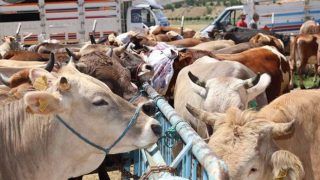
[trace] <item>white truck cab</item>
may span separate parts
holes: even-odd
[[[128,8],[127,19],[127,27],[128,29],[143,33],[146,33],[146,29],[144,25],[149,26],[147,27],[158,25],[167,27],[169,25],[168,21],[162,12],[163,7],[158,5],[154,0],[135,0],[132,2],[132,6]]]
[[[207,36],[207,32],[210,32],[214,29],[218,30],[222,30],[225,26],[230,25],[236,26],[236,24],[239,19],[241,13],[243,12],[247,13],[245,22],[249,23],[252,19],[253,13],[259,13],[260,19],[258,22],[258,29],[271,30],[278,33],[291,34],[298,34],[300,28],[303,23],[307,20],[313,20],[320,23],[320,1],[298,0],[294,0],[281,2],[277,2],[273,0],[246,0],[241,2],[245,5],[229,7],[224,10],[210,25],[202,29],[201,32],[202,36]]]
[[[169,26],[169,24],[162,12],[162,6],[160,6],[153,0],[19,0],[20,3],[14,4],[4,3],[0,4],[0,37],[8,35],[14,35],[20,22],[21,24],[20,39],[23,44],[36,44],[46,39],[55,39],[61,42],[66,42],[70,43],[87,41],[90,34],[94,33],[92,27],[96,26],[94,34],[96,38],[102,37],[111,33],[123,33],[132,30],[138,31],[142,33],[146,32],[148,27],[156,25]]]

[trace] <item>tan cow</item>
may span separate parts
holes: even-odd
[[[316,34],[320,32],[320,28],[319,23],[316,22],[311,20],[306,21],[303,25],[302,25],[300,29],[299,34]]]
[[[84,137],[88,139],[96,144],[106,148],[110,147],[122,134],[134,115],[137,111],[135,107],[115,94],[101,81],[79,72],[73,66],[69,65],[60,70],[58,75],[54,76],[46,71],[41,69],[30,69],[30,78],[33,84],[36,79],[45,76],[48,81],[48,88],[44,91],[40,91],[30,92],[25,95],[23,100],[13,102],[0,107],[0,146],[2,149],[0,152],[0,179],[11,180],[23,179],[44,180],[67,179],[91,172],[99,166],[105,157],[106,153],[86,143],[69,130],[58,121],[58,116]],[[139,111],[137,117],[133,122],[132,126],[122,139],[111,149],[110,154],[126,152],[139,148],[143,148],[148,147],[157,141],[158,137],[161,133],[161,127],[157,121],[147,116]],[[26,106],[30,114],[26,112]]]
[[[279,52],[283,54],[284,52],[284,47],[285,49],[283,42],[279,39],[275,38],[274,36],[262,34],[263,33],[259,33],[257,34],[253,37],[251,38],[249,42],[252,43],[260,43],[265,45],[274,46]]]
[[[209,145],[215,153],[227,163],[229,170],[232,179],[257,179],[261,180],[268,179],[274,179],[283,171],[284,179],[293,179],[316,180],[320,179],[320,161],[319,156],[320,132],[319,130],[320,118],[319,112],[320,90],[303,90],[283,95],[272,102],[257,113],[249,111],[241,111],[237,109],[229,110],[226,114],[216,113],[209,113],[197,110],[191,107],[187,107],[195,116],[214,126],[215,132],[210,140]]]
[[[235,45],[234,41],[230,40],[218,40],[214,41],[204,42],[195,46],[188,48],[189,49],[201,50],[212,51],[219,50],[227,47],[231,47]]]
[[[15,37],[11,36],[4,36],[6,37],[2,38],[3,43],[0,47],[0,58],[1,60],[3,55],[4,56],[6,52],[10,51],[11,50],[15,50]]]

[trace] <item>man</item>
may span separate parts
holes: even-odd
[[[247,23],[245,22],[246,16],[247,15],[244,11],[240,16],[240,19],[237,23],[237,27],[243,27],[247,28]]]
[[[259,20],[259,15],[256,13],[253,14],[253,19],[251,20],[249,24],[249,28],[254,29],[258,29],[258,27],[257,23]]]

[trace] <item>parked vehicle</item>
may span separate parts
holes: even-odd
[[[201,35],[206,36],[208,31],[212,31],[214,29],[221,30],[228,25],[232,25],[236,26],[236,24],[239,19],[240,14],[244,12],[248,14],[245,21],[248,23],[252,20],[253,13],[258,13],[260,17],[258,24],[259,29],[271,30],[277,33],[292,34],[298,34],[300,28],[303,23],[307,20],[313,20],[320,23],[320,1],[311,1],[307,0],[303,1],[292,1],[278,2],[267,0],[247,0],[244,2],[242,1],[244,5],[238,6],[229,7],[224,10],[210,25],[201,30]]]
[[[138,31],[143,33],[147,31],[144,24],[149,27],[155,25],[168,26],[169,24],[161,11],[162,7],[153,0],[70,0],[27,0],[17,4],[8,4],[2,3],[0,6],[0,36],[11,35],[15,32],[20,22],[21,24],[21,35],[24,37],[31,33],[33,34],[25,40],[24,44],[36,44],[48,38],[60,40],[60,42],[81,42],[87,40],[95,21],[97,21],[95,36],[100,37],[115,32],[120,33],[132,30]]]

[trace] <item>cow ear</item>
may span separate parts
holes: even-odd
[[[24,102],[26,106],[26,110],[30,113],[32,114],[43,115],[55,114],[59,112],[60,110],[60,102],[59,98],[56,97],[50,93],[46,92],[36,91],[35,92],[31,92],[27,93],[24,97]]]
[[[273,172],[272,170],[273,175],[273,179],[304,179],[305,175],[305,172],[301,162],[299,158],[290,152],[285,150],[280,150],[273,153],[271,159],[271,163],[273,167]]]
[[[57,79],[57,78],[47,71],[43,69],[34,68],[36,69],[31,69],[29,73],[29,78],[32,83],[33,84],[34,84],[36,80],[40,78],[45,77],[45,78],[47,81],[47,88],[49,88],[53,86],[53,84]]]
[[[247,90],[248,98],[248,102],[255,99],[258,95],[264,92],[270,83],[271,82],[271,78],[270,75],[266,74],[261,75],[261,76],[258,82],[257,83],[253,82],[248,82],[251,80],[246,80],[244,84],[246,86],[248,86],[248,84],[250,88],[248,89]]]
[[[13,42],[15,39],[15,37],[10,37],[10,42]]]
[[[3,42],[5,42],[5,38],[1,38]]]

